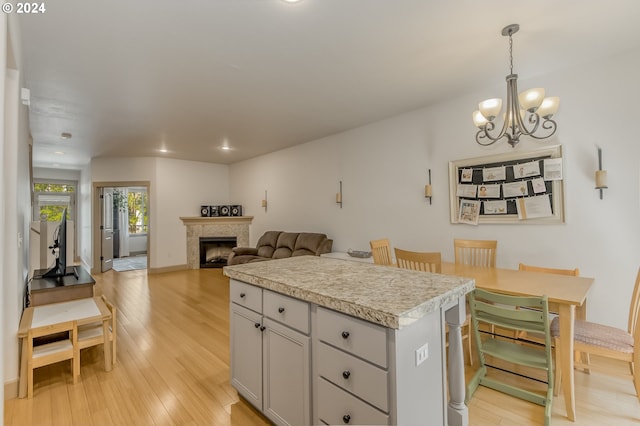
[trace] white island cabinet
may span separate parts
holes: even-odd
[[[401,425],[468,425],[468,412],[464,402],[464,371],[460,328],[465,318],[464,297],[474,286],[473,280],[469,279],[310,256],[277,260],[225,267],[225,274],[231,278],[231,383],[244,398],[278,425],[336,424]],[[449,359],[446,358],[445,329],[449,326]]]
[[[310,423],[310,371],[309,304],[301,301],[240,282],[232,280],[230,289],[231,311],[231,382],[238,392],[275,423],[281,425],[302,425]]]

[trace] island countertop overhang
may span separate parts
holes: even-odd
[[[408,326],[426,315],[451,303],[474,289],[474,279],[413,271],[398,268],[312,256],[300,256],[224,267],[224,274],[231,278],[251,284],[360,318],[389,328],[398,329]]]

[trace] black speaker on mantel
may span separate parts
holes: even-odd
[[[231,216],[242,216],[242,206],[240,205],[232,205],[230,206],[231,210]]]
[[[218,210],[219,216],[230,216],[231,214],[231,206],[227,205],[220,205],[222,206],[218,206]]]
[[[210,215],[210,206],[201,206],[201,217],[209,217]]]
[[[209,216],[212,217],[218,217],[219,215],[219,206],[209,206],[210,213]]]

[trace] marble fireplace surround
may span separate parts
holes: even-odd
[[[249,246],[249,228],[254,216],[238,216],[236,217],[179,217],[187,228],[186,239],[187,237],[187,264],[189,269],[200,269],[199,241],[200,237],[236,237],[238,246],[243,247]]]

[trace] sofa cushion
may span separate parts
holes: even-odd
[[[235,255],[257,255],[258,253],[258,249],[251,247],[234,247],[232,250]]]
[[[268,231],[262,236],[261,236],[256,245],[257,249],[257,255],[261,257],[268,258],[272,257],[276,248],[279,235],[283,232],[280,231]]]
[[[273,254],[272,258],[277,259],[291,257],[294,250],[297,238],[299,234],[297,233],[282,232],[279,236],[278,239],[275,252]]]
[[[243,255],[239,256],[235,256],[231,264],[240,264],[251,263],[261,261],[270,260],[270,258],[267,258],[255,255]]]
[[[300,233],[296,241],[292,256],[312,255],[316,255],[320,249],[322,245],[323,241],[327,239],[327,237],[325,234],[317,233]]]

